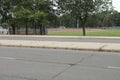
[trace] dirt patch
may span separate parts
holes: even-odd
[[[82,32],[82,29],[48,29],[48,33],[53,33],[66,32]],[[91,32],[104,31],[103,29],[91,29],[87,28],[86,30],[87,32]]]

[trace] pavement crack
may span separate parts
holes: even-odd
[[[98,51],[102,51],[104,50],[102,49],[108,45],[104,45],[100,47]]]
[[[62,71],[57,74],[50,79],[51,80],[53,80],[66,71],[74,66],[79,65],[77,64],[82,62],[87,58],[93,57],[95,54],[91,54],[90,56],[84,57],[79,61],[76,63],[69,64],[68,63],[69,67]]]
[[[62,71],[52,77],[50,80],[53,80],[66,71],[72,67],[73,66],[70,66],[68,67]]]
[[[94,54],[92,54],[86,57],[82,57],[82,59],[75,64],[81,63],[86,59],[90,58],[96,55]]]
[[[89,58],[94,56],[94,54],[90,54],[92,55],[86,57],[82,57],[81,60],[76,63],[68,64],[70,66],[68,67],[64,70],[60,72],[51,78],[50,80],[53,80],[59,76],[66,71],[74,66],[79,65],[77,64],[82,62],[87,58]]]

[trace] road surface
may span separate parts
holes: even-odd
[[[104,52],[99,52],[85,51],[69,50],[55,49],[51,49],[33,48],[25,48],[7,47],[0,47],[0,80],[119,80],[120,78],[120,53]]]
[[[66,42],[93,42],[106,43],[120,43],[120,39],[108,39],[98,38],[100,39],[94,38],[95,39],[91,38],[67,38],[53,37],[26,37],[22,36],[24,37],[21,37],[17,36],[19,37],[15,36],[17,37],[11,36],[0,36],[0,40],[6,39],[9,40],[24,40],[37,41],[53,41]]]

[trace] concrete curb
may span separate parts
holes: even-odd
[[[48,41],[31,41],[17,40],[0,40],[0,46],[15,47],[22,47],[37,48],[44,48],[59,49],[63,49],[78,50],[87,50],[91,51],[89,50],[94,51],[105,51],[116,52],[120,52],[120,44],[116,44],[112,43],[113,44],[109,43],[97,43],[83,42],[62,42]]]

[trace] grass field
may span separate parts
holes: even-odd
[[[120,30],[105,30],[101,31],[97,31],[89,32],[90,31],[86,32],[86,36],[113,36],[118,37],[116,36],[120,37]],[[59,36],[82,36],[82,32],[55,32],[51,33],[48,33],[48,35]]]

